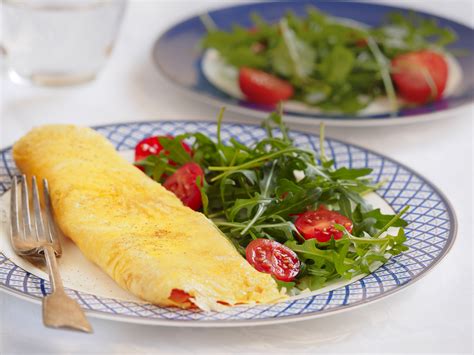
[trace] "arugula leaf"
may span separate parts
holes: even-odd
[[[344,82],[354,66],[355,56],[353,52],[342,46],[335,46],[319,65],[319,70],[326,81],[331,84],[339,84]]]
[[[278,216],[285,219],[289,219],[292,215],[296,215],[305,211],[307,207],[315,204],[321,194],[321,188],[316,188],[305,192],[295,193],[288,193],[287,196],[280,200],[275,200],[267,207],[266,214],[273,216]]]
[[[455,32],[451,29],[447,27],[440,27],[437,20],[433,18],[425,18],[411,11],[406,15],[400,12],[389,14],[388,19],[392,27],[382,28],[384,35],[388,36],[392,36],[399,40],[399,43],[412,50],[417,50],[431,46],[443,47],[451,43],[457,39]]]
[[[137,166],[143,167],[146,174],[151,177],[156,181],[160,181],[161,177],[166,173],[175,173],[176,169],[169,165],[168,158],[164,159],[162,155],[158,156],[154,155],[150,155],[144,159],[136,162],[133,164]]]
[[[364,219],[367,218],[372,218],[376,221],[374,225],[374,227],[380,229],[382,228],[394,218],[394,215],[386,214],[381,213],[380,209],[379,208],[367,212],[362,215]],[[409,224],[407,222],[401,219],[398,219],[390,226],[395,227],[405,227]]]
[[[280,291],[283,287],[284,288],[287,290],[291,290],[296,284],[295,282],[286,282],[276,279],[275,280]]]
[[[260,184],[260,188],[262,192],[262,198],[267,199],[271,196],[272,192],[274,189],[275,171],[276,161],[273,162],[269,171],[264,173],[263,177]],[[261,201],[258,206],[256,213],[248,223],[248,225],[242,230],[241,234],[245,234],[256,222],[264,213],[267,205],[272,201],[268,200],[266,201]]]
[[[352,212],[352,206],[350,201],[345,194],[341,194],[339,197],[339,202],[338,200],[339,207],[341,214],[342,214],[352,220],[353,219]]]
[[[206,192],[207,188],[207,182],[199,176],[197,176],[196,181],[196,185],[199,189],[203,206],[203,210],[204,214],[208,215],[209,214],[208,210],[209,206],[209,200],[208,196]]]
[[[316,105],[328,99],[333,92],[333,87],[327,83],[322,80],[316,80],[311,78],[308,79],[306,85],[302,89],[302,100],[308,104],[312,105]]]
[[[281,198],[283,198],[289,193],[301,195],[305,193],[306,190],[301,186],[294,182],[286,178],[281,178],[283,179],[278,180],[275,190],[276,195]]]
[[[284,17],[279,24],[279,28],[282,34],[281,38],[278,44],[271,53],[272,66],[276,73],[280,74],[285,77],[289,77],[304,78],[308,76],[312,73],[316,56],[316,52],[307,44],[299,39],[293,30],[289,28],[287,20]]]
[[[258,205],[267,203],[270,201],[267,199],[263,199],[258,193],[254,197],[246,199],[237,199],[232,207],[228,209],[228,217],[230,221],[241,220],[247,220],[252,217],[252,210]],[[239,214],[240,218],[236,218]]]
[[[335,255],[333,250],[322,249],[318,248],[316,244],[318,242],[314,239],[309,239],[300,244],[295,241],[289,241],[284,244],[300,255],[305,262],[308,260],[312,260],[313,262],[321,265],[323,261],[330,262],[334,260],[334,255]]]
[[[351,169],[344,167],[342,167],[330,173],[330,176],[334,179],[338,179],[351,180],[368,175],[372,172],[372,168],[351,168]]]
[[[310,289],[308,290],[313,291],[321,288],[325,286],[326,284],[327,279],[324,277],[308,275],[307,275],[300,278],[297,283],[298,288],[301,290]]]
[[[181,141],[181,137],[158,137],[159,142],[163,148],[163,150],[167,152],[167,158],[181,165],[185,164],[192,161],[191,155],[186,151],[182,145]]]

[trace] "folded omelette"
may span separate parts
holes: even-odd
[[[111,143],[93,129],[68,125],[51,125],[34,129],[13,146],[13,157],[20,170],[26,174],[48,179],[51,191],[51,197],[57,223],[64,234],[73,240],[85,256],[96,264],[121,286],[146,301],[163,306],[173,305],[185,308],[196,306],[204,310],[220,309],[224,305],[269,303],[285,297],[278,289],[275,282],[270,275],[258,272],[238,253],[230,241],[202,214],[184,206],[176,196],[154,181],[119,155]]]

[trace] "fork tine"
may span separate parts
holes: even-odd
[[[32,187],[33,203],[33,207],[35,222],[34,224],[36,237],[38,241],[45,240],[45,230],[41,210],[37,181],[35,175],[32,178]]]
[[[47,233],[46,233],[49,238],[49,240],[53,245],[54,250],[57,256],[60,256],[62,252],[58,232],[56,225],[54,221],[53,212],[50,196],[48,180],[43,179],[43,193],[45,209],[46,213],[47,221],[46,225]]]
[[[19,211],[18,198],[18,176],[14,176],[12,180],[11,195],[10,215],[11,223],[11,238],[19,238],[24,239],[23,234],[19,232],[21,228],[20,225]],[[13,240],[13,246],[15,243]]]
[[[24,173],[21,180],[21,200],[23,223],[23,235],[26,240],[32,235],[32,228],[30,212],[29,207],[29,195],[27,183],[27,179]]]

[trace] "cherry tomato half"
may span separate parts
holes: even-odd
[[[201,186],[204,180],[204,173],[200,166],[194,162],[190,162],[183,165],[175,172],[164,181],[163,186],[167,189],[172,192],[187,206],[195,210],[202,208],[202,199],[200,190],[196,183],[197,176],[201,176]]]
[[[159,141],[159,138],[164,138],[164,137],[172,139],[173,138],[170,134],[166,136],[156,136],[148,137],[144,139],[137,144],[135,148],[135,161],[140,161],[151,155],[159,155],[163,148]],[[184,149],[191,155],[192,151],[190,147],[184,142],[181,143]],[[172,161],[168,161],[170,165],[176,165],[176,163]],[[165,151],[164,155],[168,155],[169,153]]]
[[[294,90],[290,83],[266,72],[254,69],[242,67],[239,72],[239,86],[249,101],[260,104],[269,105],[274,105],[281,101],[286,100],[293,96]]]
[[[404,99],[410,102],[423,104],[431,100],[440,100],[446,86],[448,75],[448,66],[446,61],[442,55],[432,51],[425,50],[415,52],[405,53],[394,58],[391,63],[393,72],[392,77],[398,92]],[[427,80],[427,75],[431,76],[432,84]]]
[[[343,236],[343,232],[334,228],[334,224],[339,224],[345,227],[349,233],[351,232],[353,227],[352,221],[348,218],[334,211],[330,211],[321,205],[318,210],[308,211],[298,216],[295,222],[295,226],[301,235],[306,239],[315,239],[320,242],[326,242],[330,241],[332,236],[336,240],[341,238]]]
[[[296,277],[300,270],[300,262],[295,252],[284,245],[275,241],[264,239],[256,239],[249,243],[246,249],[246,260],[258,271],[270,274],[279,280],[287,282],[291,281]]]

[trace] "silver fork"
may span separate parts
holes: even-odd
[[[65,293],[55,257],[60,256],[62,252],[56,226],[54,221],[47,179],[43,179],[44,212],[41,208],[38,188],[36,177],[32,176],[33,221],[31,217],[28,188],[26,176],[22,174],[21,178],[15,175],[12,180],[11,199],[11,239],[13,248],[18,255],[31,258],[44,258],[47,267],[52,288],[52,293],[43,297],[43,321],[46,326],[57,328],[67,328],[92,333],[92,328],[79,304]],[[20,195],[18,189],[19,179],[21,186]]]

